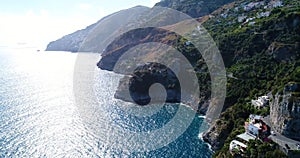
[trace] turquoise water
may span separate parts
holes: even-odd
[[[194,158],[201,157],[211,157],[212,152],[209,149],[208,145],[201,140],[199,135],[207,128],[207,124],[203,123],[203,118],[197,115],[185,132],[177,137],[164,146],[154,150],[136,151],[129,150],[129,147],[142,145],[147,149],[147,141],[146,143],[139,139],[124,141],[128,133],[135,133],[150,132],[163,127],[176,115],[176,112],[181,105],[156,105],[161,109],[155,107],[147,109],[154,114],[144,117],[133,115],[135,108],[128,103],[114,99],[113,95],[118,85],[119,80],[122,76],[109,72],[100,70],[95,67],[95,76],[94,93],[97,97],[97,104],[85,100],[85,106],[76,104],[73,89],[74,66],[77,55],[66,52],[38,52],[28,49],[1,49],[0,51],[0,157],[190,157]],[[158,140],[162,141],[169,138],[173,135],[172,130],[157,135]],[[186,113],[193,115],[192,110],[184,106]],[[180,119],[177,126],[173,128],[179,128],[180,124]]]

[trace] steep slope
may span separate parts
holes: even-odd
[[[278,132],[288,137],[293,139],[300,140],[300,135],[299,130],[300,132],[300,98],[300,85],[296,83],[289,83],[284,89],[282,93],[283,94],[277,93],[272,102],[270,108],[270,118],[274,129]]]
[[[253,106],[249,105],[250,100],[259,96],[272,92],[274,96],[278,92],[282,92],[286,84],[293,81],[300,82],[300,44],[300,4],[298,0],[267,0],[263,1],[249,0],[240,0],[224,6],[214,12],[209,16],[202,17],[204,27],[208,30],[216,42],[223,57],[228,75],[227,92],[226,100],[224,110],[219,120],[213,123],[209,131],[204,134],[204,139],[211,144],[213,149],[219,151],[214,155],[217,157],[227,157],[231,156],[228,150],[230,141],[234,139],[236,135],[242,133],[244,128],[243,125],[250,113],[254,114],[265,115],[270,114],[270,109],[257,110]],[[199,95],[202,99],[201,105],[209,100],[210,88],[210,78],[206,64],[193,46],[187,46],[187,40],[183,38],[167,32],[151,28],[147,28],[143,30],[133,30],[113,40],[106,48],[101,60],[98,64],[100,68],[108,70],[113,70],[113,64],[116,63],[120,56],[131,47],[149,41],[162,43],[171,45],[179,50],[189,59],[197,73],[200,85],[203,93]],[[171,1],[178,4],[170,5],[170,1],[166,0],[157,5],[172,7],[182,11],[179,7],[183,1]],[[267,152],[271,155],[272,151],[256,151],[248,153],[250,158],[253,153],[266,154]],[[296,115],[293,104],[291,113],[279,121],[281,122],[290,116]],[[288,104],[279,102],[279,96],[277,105],[290,108]],[[138,69],[136,73],[142,76],[145,69]],[[147,57],[151,58],[160,57],[153,49],[154,55]],[[292,131],[281,127],[278,127],[278,131]],[[276,109],[272,115],[276,118],[277,116]],[[286,101],[290,97],[285,97]],[[146,67],[148,70],[153,68]],[[187,9],[194,6],[188,6]],[[164,26],[167,28],[173,26]],[[148,75],[149,71],[144,74]]]
[[[137,6],[132,8],[120,11],[107,16],[97,22],[97,23],[93,24],[82,30],[80,30],[65,36],[55,41],[49,43],[45,51],[64,51],[79,52],[77,51],[86,52],[102,52],[102,49],[95,48],[95,46],[104,47],[99,45],[97,42],[106,40],[110,36],[116,33],[120,28],[124,27],[123,25],[136,20],[136,16],[134,15],[139,15],[150,9],[142,6]],[[100,43],[105,43],[104,41]]]
[[[266,94],[272,91],[274,94],[284,88],[287,83],[292,81],[299,82],[300,56],[299,48],[300,36],[300,5],[298,0],[283,1],[265,1],[261,2],[253,0],[241,0],[224,6],[212,13],[209,19],[205,18],[203,26],[208,30],[216,42],[225,62],[229,79],[227,85],[227,94],[223,113],[218,121],[214,123],[210,130],[204,135],[204,139],[212,144],[212,149],[221,151],[216,153],[216,156],[224,154],[229,156],[228,147],[230,141],[243,130],[244,123],[250,113],[266,115],[270,113],[269,109],[258,110],[248,104],[253,99],[260,95]],[[207,73],[206,65],[199,54],[192,47],[186,47],[186,40],[180,37],[172,38],[172,34],[152,34],[146,31],[142,34],[140,30],[136,32],[140,34],[132,34],[141,38],[135,41],[132,36],[124,36],[111,43],[107,53],[103,57],[98,66],[102,68],[110,65],[102,63],[119,55],[117,52],[122,53],[127,44],[134,43],[136,45],[145,40],[154,39],[158,42],[176,44],[174,47],[183,48],[179,50],[185,54],[199,74],[198,78],[201,87],[206,87],[205,91],[203,95],[205,99],[209,96],[209,73]],[[108,70],[113,70],[109,67]]]
[[[175,24],[169,25],[159,28],[155,28],[151,27],[132,30],[115,39],[107,48],[105,52],[102,54],[102,58],[97,64],[99,68],[124,74],[136,66],[134,63],[139,63],[144,64],[148,61],[159,59],[163,60],[171,65],[175,65],[179,64],[183,70],[185,66],[181,61],[175,57],[172,57],[172,51],[167,49],[162,51],[161,52],[159,46],[147,48],[142,46],[141,51],[131,51],[129,50],[141,44],[155,42],[165,44],[177,49],[180,52],[189,60],[189,64],[195,65],[199,65],[203,64],[203,59],[199,51],[197,51],[192,45],[187,47],[188,40],[173,32],[169,31],[172,28],[180,28],[188,26],[189,20],[188,20]],[[173,75],[157,75],[157,72],[166,72],[166,74],[171,74],[168,70],[161,68],[159,64],[149,64],[151,65],[138,67],[134,72],[136,76],[143,76],[137,78],[144,80],[146,85],[147,84],[153,81],[147,81],[146,76],[151,76],[154,78],[163,78],[171,82],[164,83],[166,91],[170,92],[166,101],[169,102],[179,102],[180,95],[183,95],[187,93],[180,94],[180,89],[176,88],[176,81]],[[210,95],[210,79],[208,70],[204,63],[203,67],[199,68],[198,79],[200,83],[208,83],[206,84],[201,84],[199,88],[201,89],[199,96],[201,102],[200,106],[194,108],[199,110],[198,112],[205,114],[208,104],[208,99]],[[125,95],[127,90],[125,84],[126,80],[121,80],[117,91],[114,97],[128,101]],[[143,100],[149,96],[141,95],[145,93],[149,90],[144,88],[142,93],[140,94],[134,91],[136,100]],[[131,86],[135,87],[139,91],[142,87],[136,84],[136,78],[130,79]],[[205,17],[197,19],[200,23],[206,20],[208,17]],[[122,58],[123,54],[128,51],[130,52],[126,54],[126,58]],[[200,41],[201,37],[194,37]],[[191,28],[196,32],[197,28]],[[118,66],[116,63],[121,60],[121,61]],[[188,75],[183,77],[188,78]]]
[[[97,24],[96,22],[95,24],[93,24],[84,29],[80,30],[65,36],[55,41],[50,42],[47,46],[46,51],[62,51],[77,52],[79,49],[82,43],[89,33]],[[99,22],[101,22],[100,20]]]
[[[226,4],[235,1],[233,0],[205,0],[201,1],[197,0],[162,0],[162,1],[156,4],[155,6],[158,6],[171,8],[182,12],[187,14],[192,17],[195,18],[210,14],[211,13],[220,7]]]
[[[123,29],[130,26],[130,23],[137,25],[137,19],[144,19],[140,17],[148,18],[147,20],[151,23],[159,23],[159,21],[153,21],[148,19],[155,19],[158,9],[153,12],[148,10],[150,9],[146,7],[139,6],[120,11],[107,16],[95,23],[91,25],[86,28],[75,32],[65,36],[55,41],[50,42],[47,47],[45,51],[64,51],[79,52],[77,51],[86,52],[102,52],[105,48],[113,40],[108,37],[115,37],[120,34],[123,33],[122,30],[130,30],[128,29]],[[235,0],[218,0],[208,1],[186,0],[164,0],[154,5],[157,7],[166,7],[174,9],[185,13],[192,17],[198,17],[206,15],[210,13],[219,7]],[[173,24],[176,19],[168,19],[170,23],[161,24],[162,26],[165,25]],[[142,14],[148,11],[145,16]],[[160,21],[166,21],[165,19]]]
[[[213,149],[220,151],[215,154],[218,157],[231,156],[228,150],[230,141],[234,139],[236,135],[242,132],[244,123],[250,113],[264,115],[270,115],[269,109],[258,110],[251,106],[250,101],[258,96],[273,92],[274,95],[282,90],[288,82],[299,82],[300,54],[299,50],[300,34],[300,14],[299,10],[300,6],[299,1],[295,0],[285,1],[266,1],[242,0],[223,7],[212,14],[210,19],[204,25],[217,42],[227,68],[227,72],[231,76],[228,81],[226,103],[225,107],[232,106],[222,114],[219,120],[212,125],[209,131],[204,134],[204,139],[212,144]],[[275,6],[275,2],[282,5]]]

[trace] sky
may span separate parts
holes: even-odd
[[[161,0],[1,0],[0,5],[0,45],[19,44],[29,44],[33,46],[40,46],[45,47],[46,44],[63,36],[85,27],[96,22],[105,16],[117,11],[140,5],[151,7]]]

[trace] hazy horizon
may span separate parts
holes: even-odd
[[[56,0],[50,1],[39,1],[35,0],[29,1],[19,1],[13,0],[9,1],[1,2],[0,9],[0,18],[2,21],[2,25],[0,25],[0,46],[13,45],[28,45],[36,47],[43,47],[39,49],[44,49],[47,44],[48,43],[73,32],[84,28],[96,22],[106,16],[117,11],[130,8],[139,5],[151,7],[160,0],[126,0],[120,1],[112,0],[108,1],[90,0],[89,1],[77,0],[69,1],[71,0],[61,1]]]

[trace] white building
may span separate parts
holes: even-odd
[[[191,41],[186,41],[185,44],[187,46],[191,45],[192,44]]]
[[[270,1],[272,8],[280,7],[283,6],[283,2],[281,1],[272,1],[271,3]]]
[[[239,135],[237,135],[237,138],[239,138],[247,142],[249,142],[251,140],[255,140],[256,138],[257,137],[246,132],[244,133],[243,133]]]
[[[239,16],[238,19],[239,24],[240,23],[244,21],[247,17],[248,16]]]
[[[246,19],[246,23],[247,23],[255,19],[255,17],[251,17],[251,18]]]
[[[257,13],[257,18],[268,17],[269,17],[271,13],[272,12],[269,11],[265,12]]]
[[[228,17],[228,14],[221,14],[221,17],[226,18]]]
[[[280,0],[274,0],[270,2],[269,1],[268,8],[274,8],[283,6],[283,2]]]
[[[244,11],[249,11],[253,9],[254,8],[258,8],[264,5],[266,3],[263,1],[259,1],[261,2],[252,2],[248,4],[243,7]]]
[[[259,96],[257,100],[251,100],[252,105],[256,107],[261,108],[266,106],[270,99],[268,96],[261,96],[260,98]]]
[[[251,22],[247,25],[252,26],[257,22]]]
[[[229,149],[231,152],[235,150],[237,150],[243,152],[246,150],[247,146],[247,145],[239,141],[235,140],[231,141]]]

